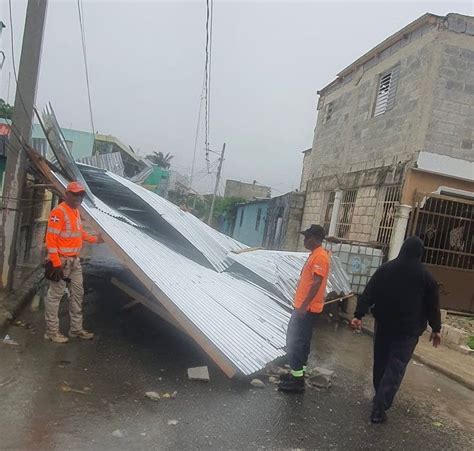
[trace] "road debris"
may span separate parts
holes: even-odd
[[[416,362],[417,361],[413,360],[413,364],[416,366],[422,366],[423,368],[424,364]]]
[[[280,378],[275,376],[269,376],[269,382],[273,384],[279,384],[280,380]]]
[[[200,366],[202,367],[188,368],[188,378],[191,380],[197,380],[202,381],[209,382],[210,378],[208,368],[207,366]]]
[[[124,433],[121,430],[117,429],[118,430],[114,430],[112,433],[113,436],[118,438],[122,438],[124,437]]]
[[[77,389],[73,388],[66,382],[63,382],[58,385],[58,389],[63,392],[71,392],[86,395],[88,394],[87,391]]]
[[[147,392],[145,394],[146,397],[153,401],[158,401],[162,398],[160,396],[157,392],[151,391]]]
[[[334,371],[318,367],[307,370],[308,377],[307,381],[307,385],[312,388],[317,388],[328,389],[332,386],[333,382],[334,375]]]
[[[266,387],[264,383],[259,379],[257,378],[255,378],[251,380],[250,384],[254,387],[260,388],[264,388]]]
[[[7,334],[2,341],[5,344],[15,346],[19,346],[19,343],[14,340]]]
[[[434,425],[432,426],[438,427],[442,427],[443,425],[444,424],[438,421],[436,421],[432,423]]]
[[[60,368],[64,368],[72,363],[71,362],[71,361],[66,360],[62,360],[58,362],[58,367]]]
[[[167,424],[170,425],[176,425],[178,424],[178,420],[168,420]]]

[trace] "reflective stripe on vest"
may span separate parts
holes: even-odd
[[[79,254],[81,250],[81,248],[75,248],[59,247],[58,249],[59,253],[72,253]]]
[[[47,230],[47,232],[55,235],[59,235],[61,232],[60,230],[50,227],[48,227]]]
[[[59,233],[60,237],[67,238],[73,238],[81,237],[83,233],[79,232],[66,231],[62,231],[60,232]]]
[[[54,254],[58,253],[58,248],[49,248],[48,251],[49,254]]]
[[[72,232],[72,227],[71,222],[69,216],[69,214],[65,208],[61,205],[58,206],[58,207],[63,213],[64,219],[65,221],[66,231]]]

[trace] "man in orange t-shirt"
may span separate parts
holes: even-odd
[[[287,355],[291,370],[289,376],[282,379],[279,385],[279,391],[297,393],[303,392],[305,388],[304,377],[307,362],[310,350],[314,317],[322,312],[324,305],[324,300],[329,270],[329,256],[322,246],[325,235],[323,227],[314,224],[308,229],[300,233],[304,234],[304,246],[311,252],[302,270],[294,299],[294,309],[287,329]]]

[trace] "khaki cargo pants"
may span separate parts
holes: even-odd
[[[70,279],[69,289],[71,294],[69,300],[70,331],[75,332],[81,331],[83,327],[82,305],[84,292],[83,285],[83,278],[82,269],[79,256],[75,257],[61,257],[64,277]],[[59,305],[65,291],[67,283],[64,279],[58,282],[49,281],[49,288],[46,299],[45,304],[46,333],[51,336],[59,334],[59,322],[58,315]]]

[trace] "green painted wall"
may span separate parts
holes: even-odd
[[[169,170],[164,169],[158,166],[154,165],[152,173],[147,177],[143,183],[143,185],[154,191],[159,192],[161,191],[160,186],[163,187],[164,183],[166,186],[170,175]]]
[[[94,143],[94,136],[92,133],[72,129],[62,128],[62,132],[71,149],[74,159],[78,159],[92,155]],[[33,124],[32,139],[39,138],[45,139],[44,133],[39,124]]]

